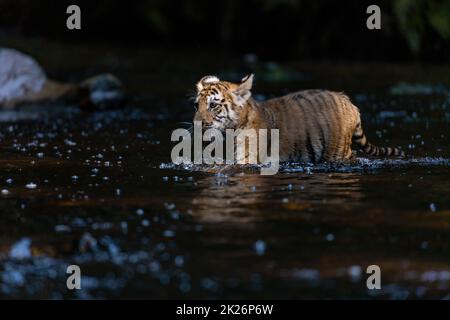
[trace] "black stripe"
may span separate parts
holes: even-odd
[[[315,157],[316,155],[315,161],[320,163],[323,159],[325,151],[325,147],[326,145],[324,127],[321,122],[319,118],[319,117],[314,117],[314,119],[318,128],[320,137],[319,137],[322,148],[320,151],[320,154],[314,153]],[[322,91],[318,90],[314,90],[314,97],[313,95],[314,103],[313,108],[318,111],[316,112],[322,116],[320,118],[324,121],[327,128],[328,130],[328,126],[327,117],[324,117],[322,112],[320,112],[321,108],[320,109],[320,104],[323,103],[323,100],[320,93]]]
[[[323,108],[317,108],[319,114],[320,113],[321,114],[325,124],[325,125],[329,135],[331,131],[330,126],[330,121],[329,123],[330,118],[328,116],[324,116],[323,111],[322,113]],[[323,160],[326,152],[327,140],[325,137],[325,134],[324,129],[321,125],[321,132],[323,139],[323,147],[321,155],[321,160]],[[323,91],[319,91],[321,92],[316,96],[321,104],[325,107],[327,104],[327,102],[323,95],[324,95]]]
[[[311,138],[309,134],[307,134],[306,147],[308,151],[309,157],[314,163],[315,161],[315,152],[312,143]]]
[[[296,143],[294,143],[294,151],[291,153],[290,158],[290,159],[294,161],[298,161],[298,155],[299,151],[298,144]]]
[[[379,148],[375,146],[373,146],[373,149],[371,153],[369,154],[372,155],[377,155],[378,153]]]
[[[226,85],[220,82],[219,82],[215,84],[217,85],[216,86],[220,87],[224,90],[227,90],[228,88],[229,87],[225,86]]]
[[[325,138],[325,134],[321,125],[319,129],[320,133],[320,136],[322,148],[319,156],[317,160],[317,162],[319,162],[323,161],[324,154],[325,150],[325,143],[326,145]]]
[[[299,93],[295,94],[293,98],[296,100],[300,100],[305,98],[304,97],[302,93]]]
[[[323,149],[325,148],[322,148],[322,154],[317,157],[315,150],[312,143],[311,137],[308,133],[307,144],[306,148],[307,147],[308,151],[312,157],[314,163],[317,163],[323,156]],[[306,98],[304,98],[305,101],[310,104],[312,110],[317,109],[315,110],[319,110],[319,108],[314,108],[317,104],[317,100],[313,99],[318,96],[314,94],[314,96]],[[314,118],[308,120],[313,121],[314,121],[316,126],[320,130],[321,136],[324,142],[325,139],[322,126],[320,124],[317,120],[316,117],[312,117]],[[309,99],[312,98],[313,100]]]
[[[227,119],[231,121],[232,121],[232,120],[229,114],[230,114],[230,112],[229,108],[227,104],[224,105],[227,113],[226,114]]]

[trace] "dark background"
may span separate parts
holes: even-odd
[[[98,0],[94,1],[60,1],[0,0],[0,37],[40,37],[53,41],[76,43],[101,43],[152,46],[169,49],[191,49],[197,51],[218,51],[236,56],[246,53],[253,53],[265,59],[288,60],[308,59],[366,61],[418,61],[433,62],[450,61],[450,0],[343,1],[309,0],[247,0],[210,1],[202,0],[167,1],[157,0],[115,1]],[[71,4],[79,4],[82,14],[82,31],[70,31],[66,29],[66,7]],[[382,29],[370,31],[366,28],[366,8],[371,4],[380,5],[382,12]]]

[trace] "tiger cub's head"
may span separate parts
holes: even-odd
[[[197,94],[195,100],[196,113],[194,117],[194,121],[201,121],[203,126],[207,128],[215,128],[220,130],[229,129],[235,129],[239,124],[245,109],[246,104],[251,95],[251,91],[253,80],[253,73],[243,78],[240,83],[233,83],[225,81],[221,81],[215,76],[204,76],[197,84]]]

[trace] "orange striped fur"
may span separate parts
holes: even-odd
[[[404,156],[404,152],[397,148],[373,146],[367,139],[362,129],[359,109],[355,106],[345,94],[326,90],[304,90],[262,102],[255,101],[251,96],[251,91],[253,80],[253,74],[244,78],[241,83],[233,83],[219,80],[216,76],[205,76],[197,84],[197,96],[195,102],[197,110],[193,121],[203,121],[203,126],[221,129],[279,129],[280,141],[279,145],[280,155],[280,161],[298,161],[308,163],[333,162],[351,159],[353,155],[352,142],[368,155],[377,156]]]

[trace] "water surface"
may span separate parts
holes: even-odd
[[[276,176],[262,176],[255,172],[237,169],[234,173],[216,174],[170,165],[170,131],[192,118],[193,110],[186,98],[196,73],[189,70],[177,69],[184,77],[172,81],[173,77],[161,76],[166,87],[153,85],[156,81],[142,82],[155,66],[151,65],[139,70],[125,64],[116,69],[139,96],[126,109],[91,113],[81,112],[72,107],[36,106],[16,111],[0,111],[2,156],[0,162],[0,298],[359,298],[450,298],[450,109],[449,82],[437,68],[430,67],[434,77],[417,75],[417,66],[360,66],[286,65],[292,78],[257,77],[255,90],[261,98],[304,88],[318,87],[345,90],[361,109],[366,133],[374,143],[402,146],[410,156],[402,160],[369,159],[358,152],[355,164],[344,166],[284,165]],[[66,267],[73,263],[82,268],[82,290],[70,291],[66,288]],[[366,286],[366,268],[374,263],[382,269],[382,290],[368,290]],[[227,77],[242,70],[216,66]],[[365,69],[376,73],[364,81],[360,77]]]

